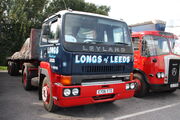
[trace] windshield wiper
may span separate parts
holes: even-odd
[[[100,43],[105,43],[102,41],[90,40],[85,40],[84,43],[89,43],[93,44]]]

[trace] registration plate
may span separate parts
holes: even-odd
[[[173,84],[170,84],[170,88],[174,88],[179,86],[179,84],[177,83]]]
[[[97,90],[97,95],[102,94],[113,93],[114,91],[114,89],[112,88],[108,89],[101,89]]]

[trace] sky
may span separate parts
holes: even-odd
[[[118,19],[122,19],[128,23],[126,24],[131,24],[140,23],[145,21],[156,20],[162,20],[166,21],[167,26],[180,26],[180,0],[84,0],[87,2],[93,3],[97,5],[106,5],[111,7],[109,14],[110,17]],[[178,27],[179,31],[180,33],[180,27]]]

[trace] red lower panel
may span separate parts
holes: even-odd
[[[108,87],[104,88],[104,86],[103,85],[87,86],[59,86],[55,85],[53,88],[57,90],[57,100],[54,100],[54,103],[59,106],[62,107],[67,107],[83,105],[97,103],[112,101],[121,99],[130,98],[134,96],[134,90],[125,90],[125,88],[126,84],[127,83],[131,83],[130,82],[126,82],[126,83],[122,83],[116,84],[108,85]],[[80,96],[72,97],[63,97],[63,93],[62,93],[64,88],[76,88],[74,87],[79,87],[80,89]],[[114,91],[115,92],[107,94],[97,95],[97,90],[101,89],[108,89],[113,87]]]

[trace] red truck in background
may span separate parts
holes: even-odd
[[[164,32],[165,27],[165,23],[162,21],[156,20],[158,21],[150,21],[133,25],[130,25],[132,32],[132,38],[134,49],[134,77],[139,80],[139,85],[137,90],[136,91],[135,96],[138,97],[142,97],[146,95],[150,91],[164,91],[173,92],[177,89],[179,85],[178,83],[179,77],[180,57],[174,54],[171,45],[171,41],[174,41],[176,38],[175,34]]]
[[[25,90],[29,90],[36,86],[38,87],[39,97],[42,101],[46,110],[51,112],[55,110],[56,106],[63,107],[68,107],[82,105],[105,102],[112,102],[121,99],[130,98],[134,96],[136,86],[136,82],[133,78],[133,50],[130,35],[127,24],[123,21],[115,20],[105,16],[89,13],[67,10],[66,10],[65,11],[61,11],[46,19],[42,26],[42,30],[32,29],[30,38],[28,38],[19,52],[14,53],[8,60],[8,73],[13,76],[18,74],[20,69],[22,72],[22,82]]]

